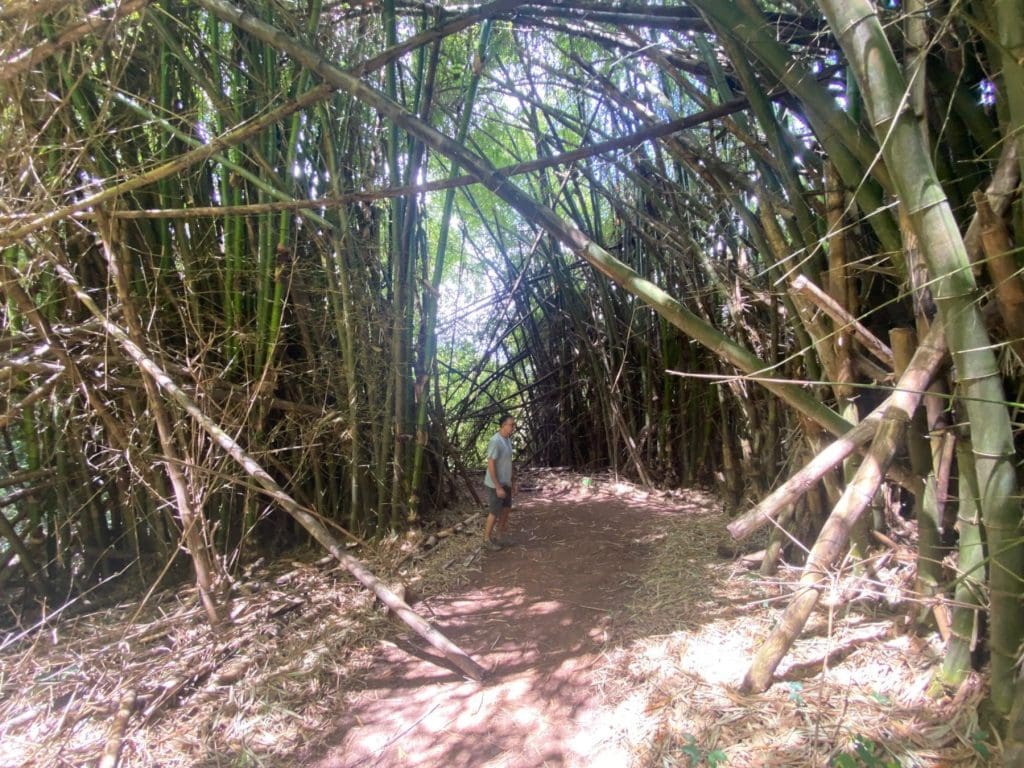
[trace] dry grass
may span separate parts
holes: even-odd
[[[776,674],[782,679],[763,695],[743,695],[737,691],[754,651],[780,617],[800,570],[790,567],[768,581],[735,561],[714,560],[717,546],[728,542],[724,518],[707,498],[708,513],[659,523],[657,546],[638,584],[627,641],[611,654],[602,672],[606,700],[619,710],[620,738],[630,741],[636,766],[714,765],[781,768],[843,765],[889,768],[963,768],[1001,764],[991,738],[978,727],[977,708],[985,693],[979,677],[970,678],[956,697],[933,696],[931,682],[942,655],[938,638],[899,633],[904,617],[879,601],[834,607],[821,606]],[[890,597],[907,582],[906,558],[890,558],[891,567],[879,569]],[[848,580],[835,584],[837,595],[849,590]]]
[[[242,579],[231,594],[231,626],[217,637],[208,626],[193,589],[159,593],[133,622],[137,606],[127,604],[59,623],[20,641],[9,635],[0,654],[0,766],[80,766],[98,761],[113,730],[119,703],[131,694],[138,698],[123,743],[122,766],[292,765],[296,751],[328,736],[346,692],[359,686],[377,642],[397,629],[371,595],[331,561],[308,552]],[[454,589],[466,579],[479,549],[478,538],[454,532],[423,553],[416,537],[384,541],[368,557],[368,565],[389,583],[402,583],[421,595]]]
[[[609,725],[599,738],[627,746],[636,768],[721,764],[736,768],[833,766],[848,756],[850,766],[953,768],[1000,764],[996,746],[990,759],[979,757],[977,707],[985,692],[979,678],[972,679],[955,699],[930,696],[930,682],[941,652],[935,639],[893,631],[903,625],[901,614],[883,601],[822,606],[778,673],[783,679],[763,695],[741,695],[737,690],[752,653],[780,615],[798,571],[787,570],[768,580],[715,553],[726,541],[725,522],[712,498],[691,492],[671,499],[602,480],[551,476],[542,483],[545,493],[558,494],[558,483],[593,494],[626,495],[652,507],[647,570],[636,577],[633,602],[594,666]],[[201,766],[294,765],[295,755],[328,739],[349,694],[363,687],[378,642],[398,631],[368,593],[330,562],[312,553],[242,579],[232,598],[233,627],[223,637],[212,636],[191,590],[158,595],[133,623],[134,604],[59,623],[27,640],[9,644],[0,656],[0,766],[79,765],[96,762],[113,730],[118,703],[133,692],[140,701],[125,734],[122,765]],[[459,591],[480,565],[477,517],[424,553],[417,539],[392,539],[365,556],[377,574],[422,596]],[[878,571],[890,600],[905,593],[912,561],[895,555]],[[667,507],[688,509],[684,514],[662,514]]]

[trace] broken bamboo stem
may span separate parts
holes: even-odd
[[[860,343],[880,361],[891,369],[895,363],[892,350],[830,296],[823,291],[804,275],[798,274],[792,282],[792,288],[805,297],[833,319],[839,328],[850,330]]]
[[[780,510],[804,493],[827,472],[836,466],[861,445],[874,437],[894,399],[902,392],[912,392],[920,397],[938,369],[947,351],[941,324],[935,323],[913,356],[906,371],[896,385],[895,392],[854,427],[815,456],[812,460],[753,508],[726,527],[735,541],[743,540],[774,518]]]
[[[103,313],[69,270],[62,264],[52,261],[55,271],[72,290],[85,307],[100,321],[105,329],[127,353],[144,373],[151,376],[161,390],[191,416],[207,434],[259,484],[264,491],[314,537],[350,573],[406,624],[472,679],[479,681],[485,677],[486,671],[438,630],[434,628],[382,583],[357,559],[346,552],[313,511],[303,507],[281,488],[258,462],[243,449],[234,439],[202,412],[186,393],[136,344],[130,339],[126,331],[104,317]]]
[[[747,692],[761,692],[767,689],[779,664],[803,629],[820,596],[821,587],[828,577],[828,570],[841,553],[858,518],[872,501],[899,446],[927,385],[947,350],[941,322],[936,322],[914,356],[896,391],[890,396],[870,449],[861,464],[855,476],[832,511],[810,553],[799,583],[798,590],[775,629],[761,646],[754,658],[742,684],[742,689]]]
[[[1018,273],[1010,236],[1004,221],[995,212],[989,204],[987,195],[977,190],[974,195],[976,218],[980,223],[981,239],[987,270],[992,282],[997,305],[1007,332],[1009,343],[1019,358],[1024,361],[1024,286]]]

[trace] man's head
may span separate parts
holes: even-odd
[[[500,426],[499,431],[503,437],[508,438],[514,430],[516,426],[515,420],[513,416],[509,414],[503,414],[498,422]]]

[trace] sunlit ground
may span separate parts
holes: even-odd
[[[699,494],[655,494],[600,478],[546,476],[523,502],[519,547],[490,560],[480,551],[476,522],[421,558],[408,558],[411,541],[389,541],[370,561],[387,579],[413,584],[425,598],[417,610],[451,632],[494,675],[482,685],[467,680],[390,619],[343,573],[311,557],[278,563],[273,573],[256,574],[234,599],[234,631],[213,643],[190,591],[161,594],[133,625],[124,623],[135,606],[125,606],[56,626],[5,652],[0,681],[0,766],[81,765],[98,760],[110,738],[119,701],[131,690],[141,700],[125,731],[122,765],[134,765],[509,766],[808,766],[855,765],[944,767],[998,765],[991,739],[979,728],[974,708],[985,692],[975,679],[955,698],[934,698],[930,685],[941,650],[935,639],[899,632],[907,606],[877,602],[851,606],[827,598],[778,672],[780,679],[765,695],[741,695],[737,688],[757,647],[784,609],[794,569],[768,580],[715,553],[727,535],[713,499]],[[893,585],[910,583],[907,560],[896,559],[884,576]]]

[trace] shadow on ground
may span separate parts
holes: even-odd
[[[374,665],[366,672],[361,690],[350,696],[336,732],[326,741],[332,745],[309,762],[323,768],[353,768],[357,766],[517,766],[621,766],[630,763],[607,709],[600,707],[599,681],[591,671],[616,640],[619,626],[629,619],[623,614],[652,544],[644,542],[657,530],[657,515],[679,514],[679,504],[653,511],[651,503],[631,504],[628,498],[569,493],[561,495],[522,494],[514,516],[512,545],[496,553],[481,553],[481,567],[468,589],[426,602],[422,612],[433,615],[433,623],[491,672],[483,683],[471,683],[413,635],[382,644]]]

